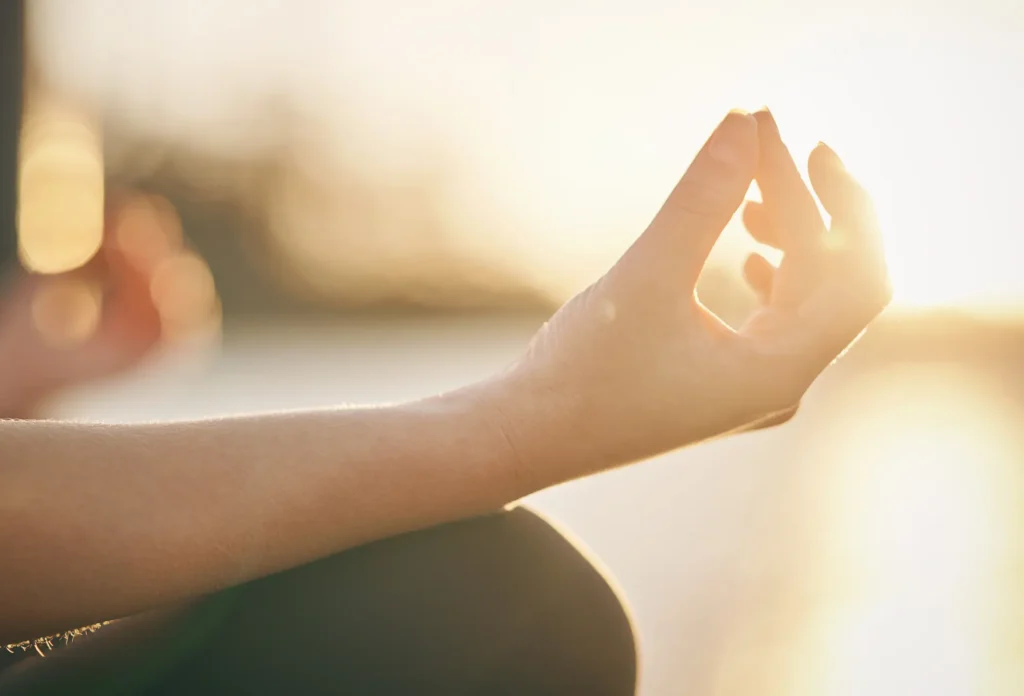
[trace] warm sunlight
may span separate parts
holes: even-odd
[[[926,119],[896,147],[881,149],[898,129],[873,123],[871,116],[884,111],[885,80],[879,80],[875,94],[878,102],[852,105],[821,118],[833,144],[873,196],[884,235],[897,304],[914,307],[938,306],[995,309],[1020,302],[1024,286],[1015,264],[1024,248],[1020,235],[1021,224],[1011,219],[1006,190],[1015,173],[1010,163],[982,150],[975,151],[970,143],[950,141],[949,124]],[[798,154],[805,157],[822,128],[802,114],[815,114],[821,107],[794,100],[777,108]],[[953,105],[947,117],[965,123],[976,117],[973,104]],[[945,163],[936,151],[936,143],[945,143],[961,150],[959,159]],[[904,85],[889,85],[889,92],[906,93]]]
[[[906,42],[905,18],[865,25],[831,6],[812,19],[789,16],[790,25],[760,4],[747,9],[773,27],[773,43],[749,27],[711,21],[704,32],[689,32],[691,8],[680,9],[674,23],[689,39],[685,42],[637,21],[603,25],[599,13],[587,18],[587,31],[606,31],[628,49],[608,58],[552,55],[549,69],[532,77],[522,92],[495,97],[502,110],[459,134],[481,160],[474,167],[500,177],[478,181],[481,197],[494,197],[517,221],[523,246],[532,245],[530,268],[550,268],[551,282],[573,285],[608,264],[650,217],[723,111],[734,106],[772,108],[801,168],[818,139],[832,144],[873,195],[884,232],[898,306],[1012,310],[1024,303],[1024,280],[1017,263],[1024,255],[1024,230],[1011,202],[1024,184],[1024,173],[1015,163],[1024,158],[1024,135],[1016,122],[1018,84],[1011,66],[1024,64],[1024,50],[1007,23],[997,31],[953,14],[913,23],[914,42]],[[735,225],[720,244],[721,261],[737,268],[749,243]],[[841,23],[849,33],[821,32],[822,24]],[[949,51],[951,38],[956,36],[963,50]]]
[[[1013,116],[1020,89],[1010,66],[1024,65],[1024,52],[1008,28],[982,35],[972,21],[940,31],[942,22],[935,17],[928,25],[915,25],[914,43],[905,41],[898,25],[872,27],[870,52],[851,36],[806,41],[804,56],[779,57],[773,66],[755,68],[757,97],[751,103],[769,102],[801,167],[817,139],[830,143],[873,195],[883,230],[897,304],[906,307],[952,307],[1004,311],[1024,303],[1024,278],[1017,267],[1024,252],[1023,226],[1012,204],[1024,182],[1018,162],[1024,154],[1024,137]],[[965,50],[950,52],[950,36],[958,36]]]
[[[89,261],[100,247],[104,224],[104,165],[99,128],[77,109],[41,94],[29,100],[24,116],[20,146],[18,223],[20,256],[25,266],[35,272],[58,273],[76,269]]]
[[[808,692],[823,696],[942,694],[946,696],[991,696],[1011,693],[1021,670],[1000,662],[1009,634],[1007,620],[1021,605],[1015,590],[1001,583],[1015,554],[1015,496],[1020,480],[1017,463],[1022,453],[1010,407],[1002,408],[999,389],[965,368],[925,365],[880,372],[847,389],[843,422],[857,425],[842,435],[842,462],[831,488],[823,492],[832,511],[824,527],[832,534],[826,561],[830,571],[829,602],[819,610],[806,642],[816,654]]]
[[[518,268],[522,281],[562,299],[607,267],[646,224],[717,120],[728,108],[771,106],[800,163],[819,138],[832,144],[875,195],[886,237],[898,301],[905,307],[950,306],[979,309],[1024,307],[1024,278],[1017,266],[1024,253],[1024,232],[1012,202],[1024,187],[1024,130],[1019,127],[1023,16],[1014,2],[953,0],[938,11],[926,0],[863,0],[857,4],[793,0],[735,0],[729,8],[654,0],[581,4],[532,0],[498,6],[459,0],[444,3],[384,2],[323,3],[319,12],[272,11],[244,2],[207,3],[185,39],[163,32],[180,4],[89,13],[89,3],[59,3],[51,33],[38,36],[51,73],[104,100],[143,133],[235,147],[262,141],[239,124],[257,124],[256,94],[281,92],[317,119],[316,153],[328,159],[333,149],[359,161],[367,181],[405,179],[422,170],[443,174],[444,210],[451,215],[451,237],[484,265]],[[721,243],[722,260],[738,270],[748,243],[735,225]],[[113,76],[109,68],[129,55],[137,75],[165,74],[158,96],[150,80]],[[280,221],[281,235],[296,235],[304,217],[330,214],[314,208]],[[117,45],[117,61],[95,47]],[[216,31],[227,22],[240,28],[229,35]],[[60,32],[57,21],[88,31]]]

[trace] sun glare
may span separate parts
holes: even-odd
[[[1017,463],[1022,453],[1010,405],[1001,403],[1002,395],[965,369],[941,366],[922,366],[878,373],[853,387],[844,402],[845,422],[858,424],[837,443],[823,436],[841,456],[841,472],[823,494],[830,502],[826,524],[832,541],[827,554],[832,597],[818,612],[806,638],[815,653],[815,674],[806,692],[827,696],[933,694],[964,696],[1011,693],[1021,670],[1000,660],[1005,652],[1007,619],[1020,605],[1004,574],[1015,552]]]
[[[1024,305],[1024,278],[1017,267],[1024,251],[1023,229],[1012,204],[1024,182],[1018,162],[1024,154],[1024,137],[1015,121],[1015,101],[1024,59],[1020,42],[994,29],[981,34],[967,22],[943,34],[936,25],[916,27],[912,43],[895,27],[877,27],[871,49],[831,36],[814,61],[790,61],[783,71],[788,77],[764,91],[796,155],[803,159],[819,138],[831,144],[872,195],[882,227],[897,304],[906,307],[946,307],[1005,310]],[[950,52],[948,41],[955,34],[965,50]]]
[[[315,133],[325,157],[332,151],[351,153],[369,179],[408,166],[412,172],[440,151],[453,170],[450,205],[467,230],[456,232],[469,251],[521,269],[525,281],[563,299],[608,267],[642,230],[721,115],[729,108],[771,106],[800,164],[819,138],[832,145],[873,194],[880,214],[899,306],[978,309],[1024,307],[1024,278],[1017,266],[1024,253],[1024,233],[1014,205],[1024,184],[1024,130],[1019,127],[1024,18],[1013,0],[952,1],[939,10],[924,0],[864,0],[859,3],[739,0],[728,7],[654,0],[587,4],[530,0],[497,6],[464,0],[441,3],[396,1],[344,3],[343,15],[266,14],[243,2],[226,2],[217,12],[246,28],[232,38],[207,30],[218,22],[191,24],[189,32],[161,32],[176,10],[143,8],[111,14],[87,10],[90,3],[62,3],[39,42],[43,64],[69,84],[85,86],[144,133],[190,137],[197,143],[240,142],[250,119],[248,90],[273,78],[289,84],[283,94],[337,129]],[[62,144],[27,153],[23,167],[23,247],[30,264],[45,271],[74,267],[96,250],[102,190],[95,148]],[[735,269],[750,244],[734,224],[721,244]],[[293,232],[306,219],[331,210],[302,210],[284,221]],[[106,71],[130,54],[135,77]],[[144,116],[160,103],[160,119]],[[154,88],[153,73],[169,77]]]

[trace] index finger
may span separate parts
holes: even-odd
[[[758,155],[757,123],[751,115],[732,111],[722,121],[697,155],[645,232],[634,245],[634,253],[649,252],[651,258],[671,265],[676,280],[691,288],[695,285],[708,256],[728,222],[739,208],[754,176]]]

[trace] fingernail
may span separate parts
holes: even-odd
[[[709,153],[715,159],[731,167],[743,166],[748,158],[748,152],[744,142],[752,133],[756,135],[757,125],[755,118],[745,111],[731,111],[719,125],[713,135],[709,147]]]
[[[847,169],[841,159],[830,146],[823,142],[819,141],[817,147],[819,149],[824,153],[831,166],[835,167],[837,169],[844,171]]]
[[[773,114],[767,106],[762,106],[754,115],[758,122],[759,131],[763,128],[767,132],[778,133],[778,126]]]

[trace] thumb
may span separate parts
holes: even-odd
[[[677,283],[680,279],[690,288],[694,287],[710,252],[727,224],[744,200],[757,168],[759,147],[756,121],[753,116],[742,112],[730,112],[719,125],[697,155],[648,228],[635,245],[636,250],[648,258],[668,264]]]

